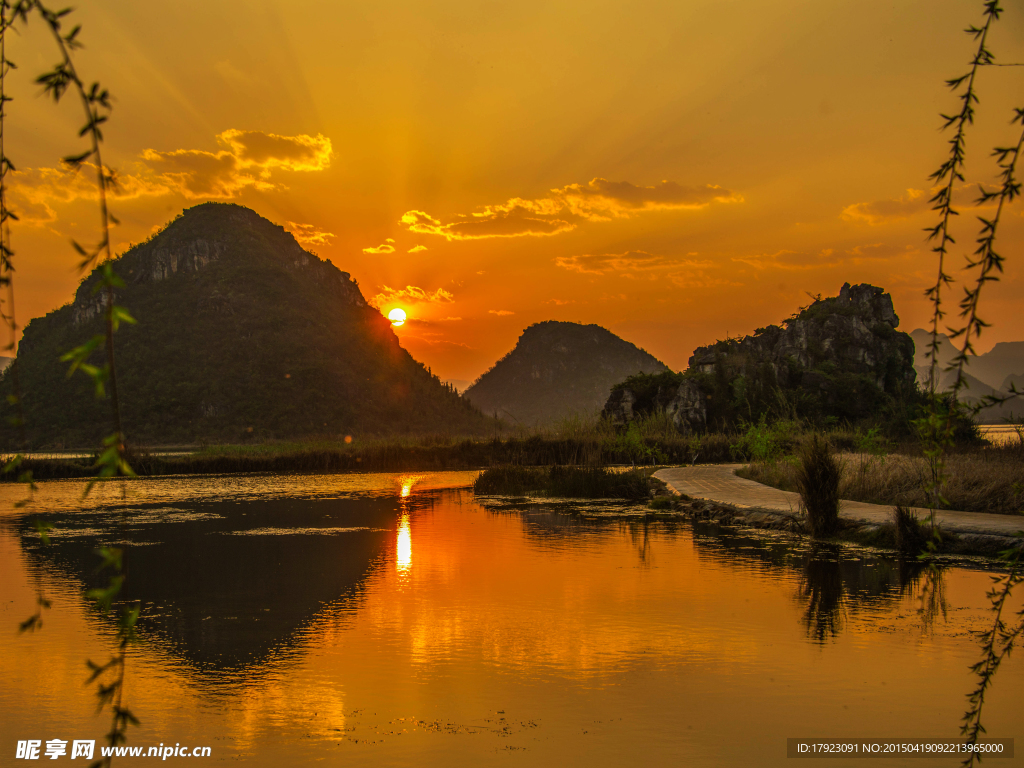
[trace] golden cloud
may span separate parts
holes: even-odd
[[[385,242],[379,246],[363,248],[362,251],[368,254],[388,254],[396,252],[393,244],[395,240],[391,238],[387,238]]]
[[[419,287],[409,285],[401,289],[394,289],[384,284],[383,290],[371,299],[369,303],[374,306],[380,307],[386,304],[395,302],[406,303],[452,303],[454,299],[453,295],[441,288],[431,293]]]
[[[333,153],[330,139],[320,135],[282,136],[255,131],[242,131],[231,129],[218,134],[216,141],[227,148],[217,152],[183,149],[163,152],[147,148],[142,154],[143,164],[151,173],[189,199],[205,198],[222,199],[232,198],[248,186],[263,191],[279,188],[268,180],[275,169],[300,172],[320,171],[328,168]]]
[[[409,211],[401,216],[400,223],[411,232],[441,236],[449,240],[466,240],[501,237],[536,236],[553,235],[574,229],[576,225],[564,220],[539,216],[529,208],[510,201],[508,205],[487,207],[482,211],[465,216],[460,215],[456,221],[445,224],[422,211]]]
[[[645,271],[665,268],[690,267],[711,267],[715,263],[708,261],[697,261],[653,254],[642,251],[628,251],[622,254],[589,254],[555,258],[555,264],[560,267],[583,274],[601,275],[611,272]]]
[[[268,190],[281,188],[270,180],[273,172],[280,170],[295,172],[321,171],[328,167],[333,153],[330,139],[320,135],[281,136],[257,131],[243,131],[233,129],[222,132],[215,138],[225,148],[216,152],[190,149],[180,149],[163,152],[152,149],[144,149],[132,173],[116,174],[116,184],[108,191],[111,199],[129,199],[178,193],[189,199],[227,199],[235,197],[245,188]],[[57,218],[53,205],[70,203],[77,199],[95,199],[97,195],[94,179],[95,167],[86,163],[79,172],[64,168],[31,168],[11,173],[11,203],[22,222],[44,226]],[[317,232],[314,236],[329,237],[334,235]],[[305,242],[327,242],[314,239]]]
[[[907,194],[898,198],[853,204],[843,209],[840,217],[844,220],[854,222],[864,222],[872,226],[878,225],[891,221],[902,220],[929,209],[930,205],[928,197],[924,190],[907,189]]]
[[[409,253],[417,253],[429,250],[426,246],[421,245],[417,245],[406,251]]]
[[[321,230],[311,224],[298,223],[287,221],[287,230],[292,233],[296,240],[301,243],[307,245],[328,245],[331,238],[335,237],[335,234]]]
[[[667,181],[648,187],[596,178],[585,184],[574,184],[551,190],[551,196],[537,199],[513,198],[504,203],[486,206],[474,213],[457,215],[455,219],[445,223],[425,212],[416,210],[405,212],[399,222],[411,232],[445,237],[449,241],[500,237],[549,236],[574,230],[581,221],[606,221],[616,218],[627,218],[639,212],[661,210],[694,210],[704,208],[714,202],[740,202],[743,198],[736,193],[716,185],[686,186]]]
[[[695,210],[705,208],[713,202],[725,203],[742,202],[743,198],[736,193],[716,185],[688,186],[665,180],[654,186],[644,187],[634,185],[628,182],[614,182],[601,178],[595,178],[585,185],[575,184],[551,191],[560,199],[564,200],[571,211],[577,215],[592,221],[605,221],[611,218],[625,218],[636,212],[662,210]]]
[[[488,310],[489,313],[498,316],[510,316],[516,314],[512,311],[504,310]]]
[[[97,166],[86,163],[79,171],[68,168],[31,168],[10,172],[10,206],[22,223],[41,226],[55,222],[58,216],[52,205],[73,203],[77,199],[96,200],[98,196],[95,174]],[[108,189],[108,199],[122,200],[167,194],[171,189],[159,180],[135,175],[116,175],[114,184]]]

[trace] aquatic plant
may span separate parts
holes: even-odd
[[[528,493],[538,493],[553,497],[572,498],[618,498],[635,500],[648,499],[651,493],[652,482],[648,474],[637,469],[617,472],[601,467],[552,466],[546,469],[513,465],[504,465],[486,469],[474,483],[474,493],[489,495],[524,495]]]

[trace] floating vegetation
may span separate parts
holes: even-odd
[[[647,472],[635,469],[617,472],[601,467],[552,466],[548,468],[506,465],[489,468],[482,473],[473,485],[476,494],[520,496],[531,494],[542,494],[548,497],[575,498],[612,498],[636,500],[649,498],[653,487],[651,478]]]

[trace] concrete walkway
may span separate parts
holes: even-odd
[[[667,484],[672,491],[692,497],[729,505],[741,509],[754,509],[797,514],[800,508],[799,494],[775,489],[757,482],[735,476],[735,471],[743,464],[721,464],[661,469],[653,475]],[[1020,516],[958,511],[940,510],[936,512],[937,520],[945,530],[963,533],[1011,536],[1024,529],[1024,516]],[[891,522],[892,507],[888,506],[843,500],[841,504],[840,516],[845,519],[877,524]],[[929,513],[928,509],[912,508],[921,520],[927,520]]]

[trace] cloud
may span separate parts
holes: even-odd
[[[857,246],[845,252],[854,263],[870,260],[885,260],[917,254],[919,249],[911,245],[897,245],[882,243],[875,243]]]
[[[637,186],[627,182],[615,182],[600,178],[595,178],[585,185],[575,184],[551,191],[559,198],[563,199],[573,213],[592,221],[604,221],[610,218],[624,218],[640,211],[671,210],[695,210],[705,208],[713,202],[742,202],[743,198],[736,193],[716,185],[686,186],[665,180],[656,185],[647,187]]]
[[[231,199],[247,188],[265,191],[284,188],[271,179],[276,171],[303,172],[321,171],[329,167],[332,154],[331,140],[321,135],[281,136],[262,132],[231,129],[220,133],[215,139],[224,148],[214,152],[192,149],[161,151],[146,149],[132,165],[130,172],[115,174],[116,185],[108,191],[111,200],[121,200],[178,193],[188,199]],[[58,219],[53,205],[67,204],[79,199],[96,199],[95,167],[87,163],[78,171],[62,168],[28,168],[11,173],[11,206],[25,224],[46,225]],[[331,233],[318,233],[328,238]]]
[[[771,254],[762,254],[744,257],[736,257],[731,260],[746,264],[757,269],[763,269],[770,268],[788,270],[800,270],[811,269],[826,266],[835,266],[841,262],[841,258],[835,254],[833,249],[827,248],[817,253],[799,252],[787,250],[781,250]]]
[[[452,303],[454,299],[453,295],[441,288],[433,292],[429,292],[419,287],[409,285],[401,289],[394,289],[384,284],[383,290],[371,299],[369,303],[377,307],[393,302],[413,304],[418,303]]]
[[[684,266],[699,267],[711,267],[715,263],[708,261],[697,261],[675,257],[651,254],[643,251],[628,251],[622,254],[589,254],[555,258],[555,264],[560,267],[583,274],[601,275],[611,272],[643,271]]]
[[[42,226],[55,222],[58,216],[52,205],[67,204],[79,199],[94,200],[98,198],[96,183],[96,166],[86,162],[79,171],[68,168],[31,168],[10,172],[10,193],[9,206],[18,216],[21,223]],[[112,200],[126,200],[149,196],[160,196],[170,193],[170,188],[159,180],[136,175],[116,175],[114,185],[108,189],[108,198]]]
[[[669,274],[668,279],[675,285],[682,288],[693,289],[698,288],[703,289],[722,286],[739,286],[743,284],[732,280],[722,275],[713,275],[702,269],[691,269]]]
[[[781,250],[774,253],[737,257],[731,260],[759,269],[803,270],[824,267],[833,267],[842,264],[861,264],[865,262],[892,260],[920,253],[919,249],[912,245],[900,245],[884,243],[873,243],[858,246],[839,252],[831,248],[826,248],[816,253]]]
[[[319,229],[311,224],[298,223],[287,221],[287,230],[292,233],[296,240],[300,243],[306,245],[328,245],[331,238],[335,237],[334,233],[327,232]]]
[[[545,303],[555,304],[557,306],[563,306],[575,303],[575,300],[551,299]]]
[[[147,148],[142,154],[142,164],[151,174],[189,199],[205,198],[226,199],[234,197],[248,186],[263,191],[281,188],[270,180],[273,171],[311,172],[325,170],[329,165],[333,153],[330,139],[319,134],[315,137],[307,135],[283,136],[255,131],[242,131],[231,129],[217,135],[217,142],[226,148],[216,152],[190,149],[181,149],[163,152]]]
[[[388,254],[396,252],[394,246],[390,244],[390,241],[375,247],[369,247],[361,249],[363,252],[369,254]]]
[[[423,329],[433,329],[446,323],[462,321],[462,317],[448,317],[438,318],[427,319],[429,318],[408,317],[404,324],[409,327],[417,327]]]
[[[417,253],[429,250],[426,246],[420,245],[416,245],[408,250],[407,253]]]
[[[714,202],[740,202],[743,198],[736,193],[716,185],[684,186],[668,180],[648,187],[596,178],[585,184],[574,184],[551,190],[551,196],[537,199],[511,198],[506,203],[485,206],[475,213],[457,215],[455,219],[446,223],[423,211],[414,210],[404,213],[399,223],[412,232],[443,237],[450,241],[501,237],[550,236],[573,230],[582,222],[608,221],[614,218],[628,218],[640,212],[662,210],[694,210],[704,208]]]
[[[872,226],[894,221],[905,219],[930,208],[929,199],[924,190],[911,189],[907,189],[907,194],[898,198],[853,204],[844,208],[841,214],[841,219],[852,222],[864,222]]]
[[[402,215],[400,223],[411,232],[445,237],[448,241],[502,237],[537,236],[553,235],[574,229],[576,225],[564,220],[537,213],[528,206],[519,205],[517,201],[511,201],[507,204],[485,207],[482,212],[473,213],[468,216],[460,215],[459,220],[445,224],[422,211],[409,211]]]
[[[512,311],[504,310],[495,310],[491,309],[493,310],[488,310],[489,313],[498,316],[510,316],[516,314]]]

